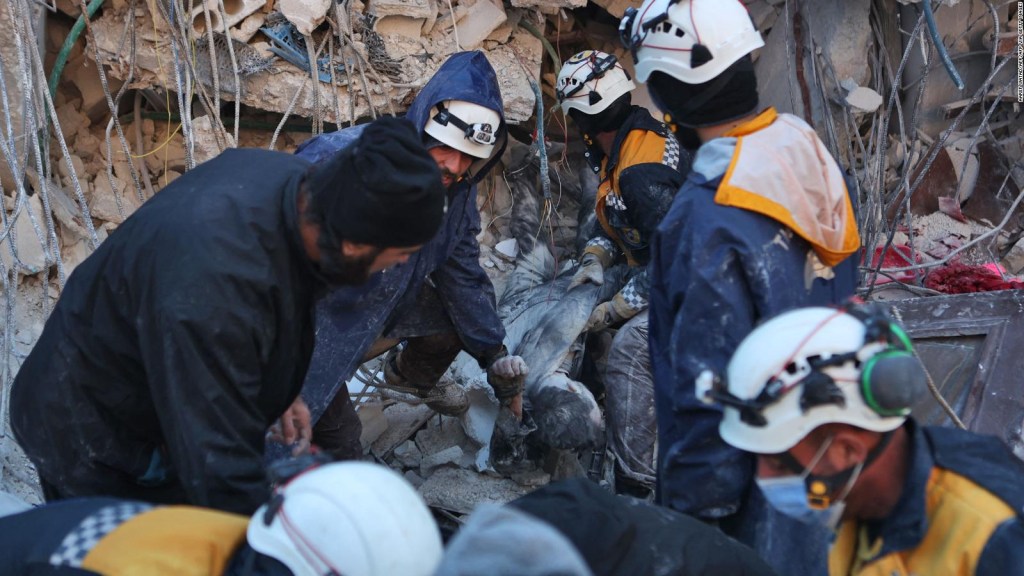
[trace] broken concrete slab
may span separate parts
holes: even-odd
[[[76,134],[81,128],[87,128],[91,123],[87,116],[79,112],[81,105],[81,100],[76,98],[65,103],[64,105],[57,108],[57,123],[59,124],[61,133],[70,147]]]
[[[106,173],[100,173],[93,183],[93,191],[88,201],[91,217],[116,224],[120,224],[140,206],[141,202],[130,186],[115,176],[111,179]],[[121,209],[118,208],[118,201],[120,201]]]
[[[461,446],[467,439],[460,420],[454,417],[446,416],[439,416],[428,421],[426,426],[416,434],[415,441],[421,452],[426,457],[453,446]]]
[[[865,113],[872,113],[878,110],[881,106],[883,102],[883,97],[878,93],[870,88],[858,86],[847,94],[845,101],[854,111]]]
[[[429,0],[370,0],[368,7],[369,12],[374,15],[380,20],[390,16],[401,16],[416,19],[427,19],[435,15],[436,11]]]
[[[69,62],[64,71],[64,77],[72,83],[78,90],[82,99],[81,112],[87,116],[93,123],[103,121],[109,116],[110,112],[103,86],[93,58],[84,54],[77,59]],[[111,95],[115,95],[124,83],[108,72],[107,77],[108,85]]]
[[[541,41],[522,29],[518,29],[513,32],[510,42],[485,53],[489,61],[495,69],[501,71],[498,77],[504,104],[506,120],[512,123],[525,122],[534,116],[536,103],[533,91],[529,83],[531,77],[536,83],[539,74],[543,49]]]
[[[388,428],[371,446],[372,453],[380,457],[385,457],[400,444],[407,440],[429,420],[434,413],[430,408],[424,405],[410,405],[402,403],[397,403],[387,407],[384,411],[388,424]]]
[[[403,475],[408,482],[418,489],[424,483],[424,479],[413,471],[408,469]]]
[[[196,2],[190,17],[192,22],[193,28],[197,36],[205,34],[207,30],[205,11],[208,11],[212,30],[223,33],[225,26],[231,28],[261,8],[266,4],[266,0],[223,0],[224,12],[220,10],[221,0],[205,0],[205,2]]]
[[[624,15],[626,9],[630,7],[639,7],[639,4],[633,0],[593,0],[593,3],[605,9],[608,13],[616,18],[621,19]]]
[[[463,50],[474,50],[480,47],[486,38],[506,21],[507,17],[503,4],[492,0],[478,0],[472,5],[460,5],[459,10],[466,9],[465,15],[457,20],[458,36]]]
[[[529,490],[506,478],[498,478],[459,468],[439,468],[418,490],[428,505],[461,514],[470,514],[478,504],[485,502],[504,504],[526,494]]]
[[[587,0],[511,0],[511,6],[518,8],[529,8],[536,9],[544,14],[556,14],[563,9],[573,9],[583,7],[587,5]],[[626,10],[623,6],[622,11]]]
[[[403,468],[419,468],[422,460],[422,454],[413,440],[407,440],[395,448],[393,454],[395,461],[400,464]]]
[[[362,431],[360,437],[360,442],[364,449],[372,445],[388,428],[388,421],[384,413],[383,406],[379,403],[361,403],[356,411],[362,425]]]
[[[383,36],[392,35],[397,35],[415,39],[419,39],[422,34],[422,30],[426,22],[425,18],[415,18],[406,16],[396,15],[383,18],[376,22],[374,27],[377,32]]]
[[[299,33],[308,36],[323,22],[332,4],[330,0],[279,0],[277,7],[289,22],[293,24]]]
[[[420,464],[420,475],[424,477],[429,477],[432,472],[439,467],[450,464],[459,465],[463,457],[464,453],[462,449],[457,444],[434,453],[422,457]]]
[[[236,40],[248,43],[265,23],[267,14],[261,11],[250,15],[243,20],[237,27],[230,29],[231,36]]]
[[[227,133],[223,126],[215,126],[213,122],[209,116],[202,116],[194,119],[192,124],[195,162],[199,164],[215,157],[221,153],[224,149],[236,146],[232,135]]]
[[[0,259],[2,259],[6,269],[10,270],[13,263],[11,252],[12,241],[17,258],[21,264],[18,269],[19,274],[35,274],[43,270],[46,266],[46,227],[42,205],[38,193],[30,196],[25,195],[22,201],[21,209],[17,214],[12,234],[10,234],[0,242]],[[31,218],[35,219],[36,224],[34,227]],[[14,217],[13,213],[8,214],[8,218]]]

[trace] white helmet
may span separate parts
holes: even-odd
[[[738,0],[646,0],[639,9],[629,8],[620,23],[620,35],[625,46],[631,50],[636,64],[636,75],[640,82],[646,82],[653,71],[661,71],[686,84],[700,84],[710,81],[745,55],[765,44],[754,26],[744,5]]]
[[[556,85],[556,94],[565,114],[571,109],[576,109],[587,115],[595,115],[603,111],[620,97],[633,90],[635,86],[628,74],[617,61],[616,56],[598,51],[587,50],[576,54],[563,64]]]
[[[498,140],[501,118],[498,112],[481,105],[459,100],[448,100],[439,103],[432,108],[424,130],[428,134],[445,145],[477,158],[486,159],[492,155]]]
[[[911,349],[909,339],[898,326],[879,315],[860,318],[842,310],[822,307],[809,307],[781,314],[752,331],[740,344],[728,365],[727,391],[715,390],[709,395],[726,406],[720,426],[720,436],[732,446],[752,453],[771,454],[787,451],[818,426],[829,423],[842,423],[877,432],[886,432],[900,427],[925,385],[926,373]]]
[[[340,462],[325,465],[300,474],[275,492],[275,496],[252,516],[247,531],[248,542],[256,551],[279,560],[297,576],[345,575],[350,576],[430,576],[442,558],[442,544],[439,531],[427,507],[411,484],[389,468],[365,462]]]

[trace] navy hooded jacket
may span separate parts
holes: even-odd
[[[474,163],[468,175],[449,189],[447,211],[440,231],[404,264],[374,275],[365,285],[345,288],[333,292],[318,305],[316,346],[302,394],[315,422],[323,413],[337,392],[355,372],[369,348],[385,329],[414,307],[418,294],[429,278],[467,352],[481,360],[502,345],[506,333],[496,311],[493,285],[479,263],[480,218],[477,206],[477,182],[496,164],[504,149],[507,138],[501,137],[491,158]],[[406,115],[422,132],[432,107],[439,102],[453,99],[474,103],[499,112],[504,127],[503,104],[495,72],[481,51],[455,53],[444,63],[416,97]],[[319,162],[345,148],[357,139],[364,124],[314,138],[302,144],[295,154],[313,162]]]

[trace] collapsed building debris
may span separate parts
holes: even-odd
[[[5,208],[0,256],[6,303],[0,410],[0,488],[37,503],[31,468],[19,455],[7,426],[6,397],[11,379],[36,339],[68,275],[143,202],[182,174],[229,147],[264,147],[290,151],[312,134],[387,114],[400,114],[445,57],[458,50],[482,49],[499,74],[505,111],[518,142],[479,189],[481,261],[500,295],[514,294],[516,266],[546,247],[557,272],[578,254],[579,211],[592,203],[582,192],[595,184],[576,147],[550,143],[551,197],[539,192],[538,149],[527,141],[539,120],[551,140],[572,141],[564,116],[551,112],[558,60],[584,48],[602,48],[630,67],[630,54],[617,44],[616,21],[636,0],[348,0],[343,3],[251,0],[193,3],[190,12],[178,0],[147,2],[110,1],[84,20],[48,100],[48,78],[80,15],[80,3],[57,0],[59,13],[48,17],[27,0],[0,2],[0,23],[15,39],[0,45],[0,64],[6,94],[0,119],[0,178]],[[931,294],[949,282],[926,284],[931,270],[982,265],[1010,286],[1024,270],[1024,224],[1019,217],[1024,178],[1024,125],[1014,93],[1012,32],[1021,16],[1011,4],[992,6],[979,0],[946,1],[934,11],[938,29],[966,87],[957,89],[938,60],[920,3],[888,0],[824,3],[752,0],[746,4],[767,45],[755,54],[763,104],[806,118],[844,165],[859,206],[864,251],[862,293],[873,298]],[[383,402],[364,386],[356,386],[367,454],[401,470],[432,504],[453,514],[465,514],[479,501],[505,501],[549,480],[581,473],[600,423],[589,420],[581,441],[558,446],[532,469],[517,469],[503,477],[488,467],[495,406],[479,371],[466,361],[456,364],[452,375],[469,388],[474,407],[462,419],[440,418],[425,407]],[[552,348],[551,366],[570,358],[572,337]],[[549,306],[553,299],[538,285],[522,299]],[[518,328],[509,316],[513,344],[529,341],[525,322]],[[540,119],[531,82],[537,82],[545,98]],[[598,407],[600,398],[587,391],[586,407]],[[538,437],[551,428],[538,417]],[[566,389],[581,382],[566,377],[560,384]]]

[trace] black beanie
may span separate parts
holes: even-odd
[[[306,181],[312,209],[325,232],[336,238],[383,247],[405,247],[423,244],[432,239],[441,225],[445,210],[445,193],[439,168],[422,144],[419,133],[409,120],[383,116],[367,126],[357,141],[331,158],[311,169]]]
[[[648,80],[648,89],[658,107],[671,116],[671,122],[685,127],[698,128],[717,125],[739,118],[757,110],[758,101],[757,83],[751,58],[748,53],[710,81],[700,84],[686,84],[662,72],[653,72]]]

